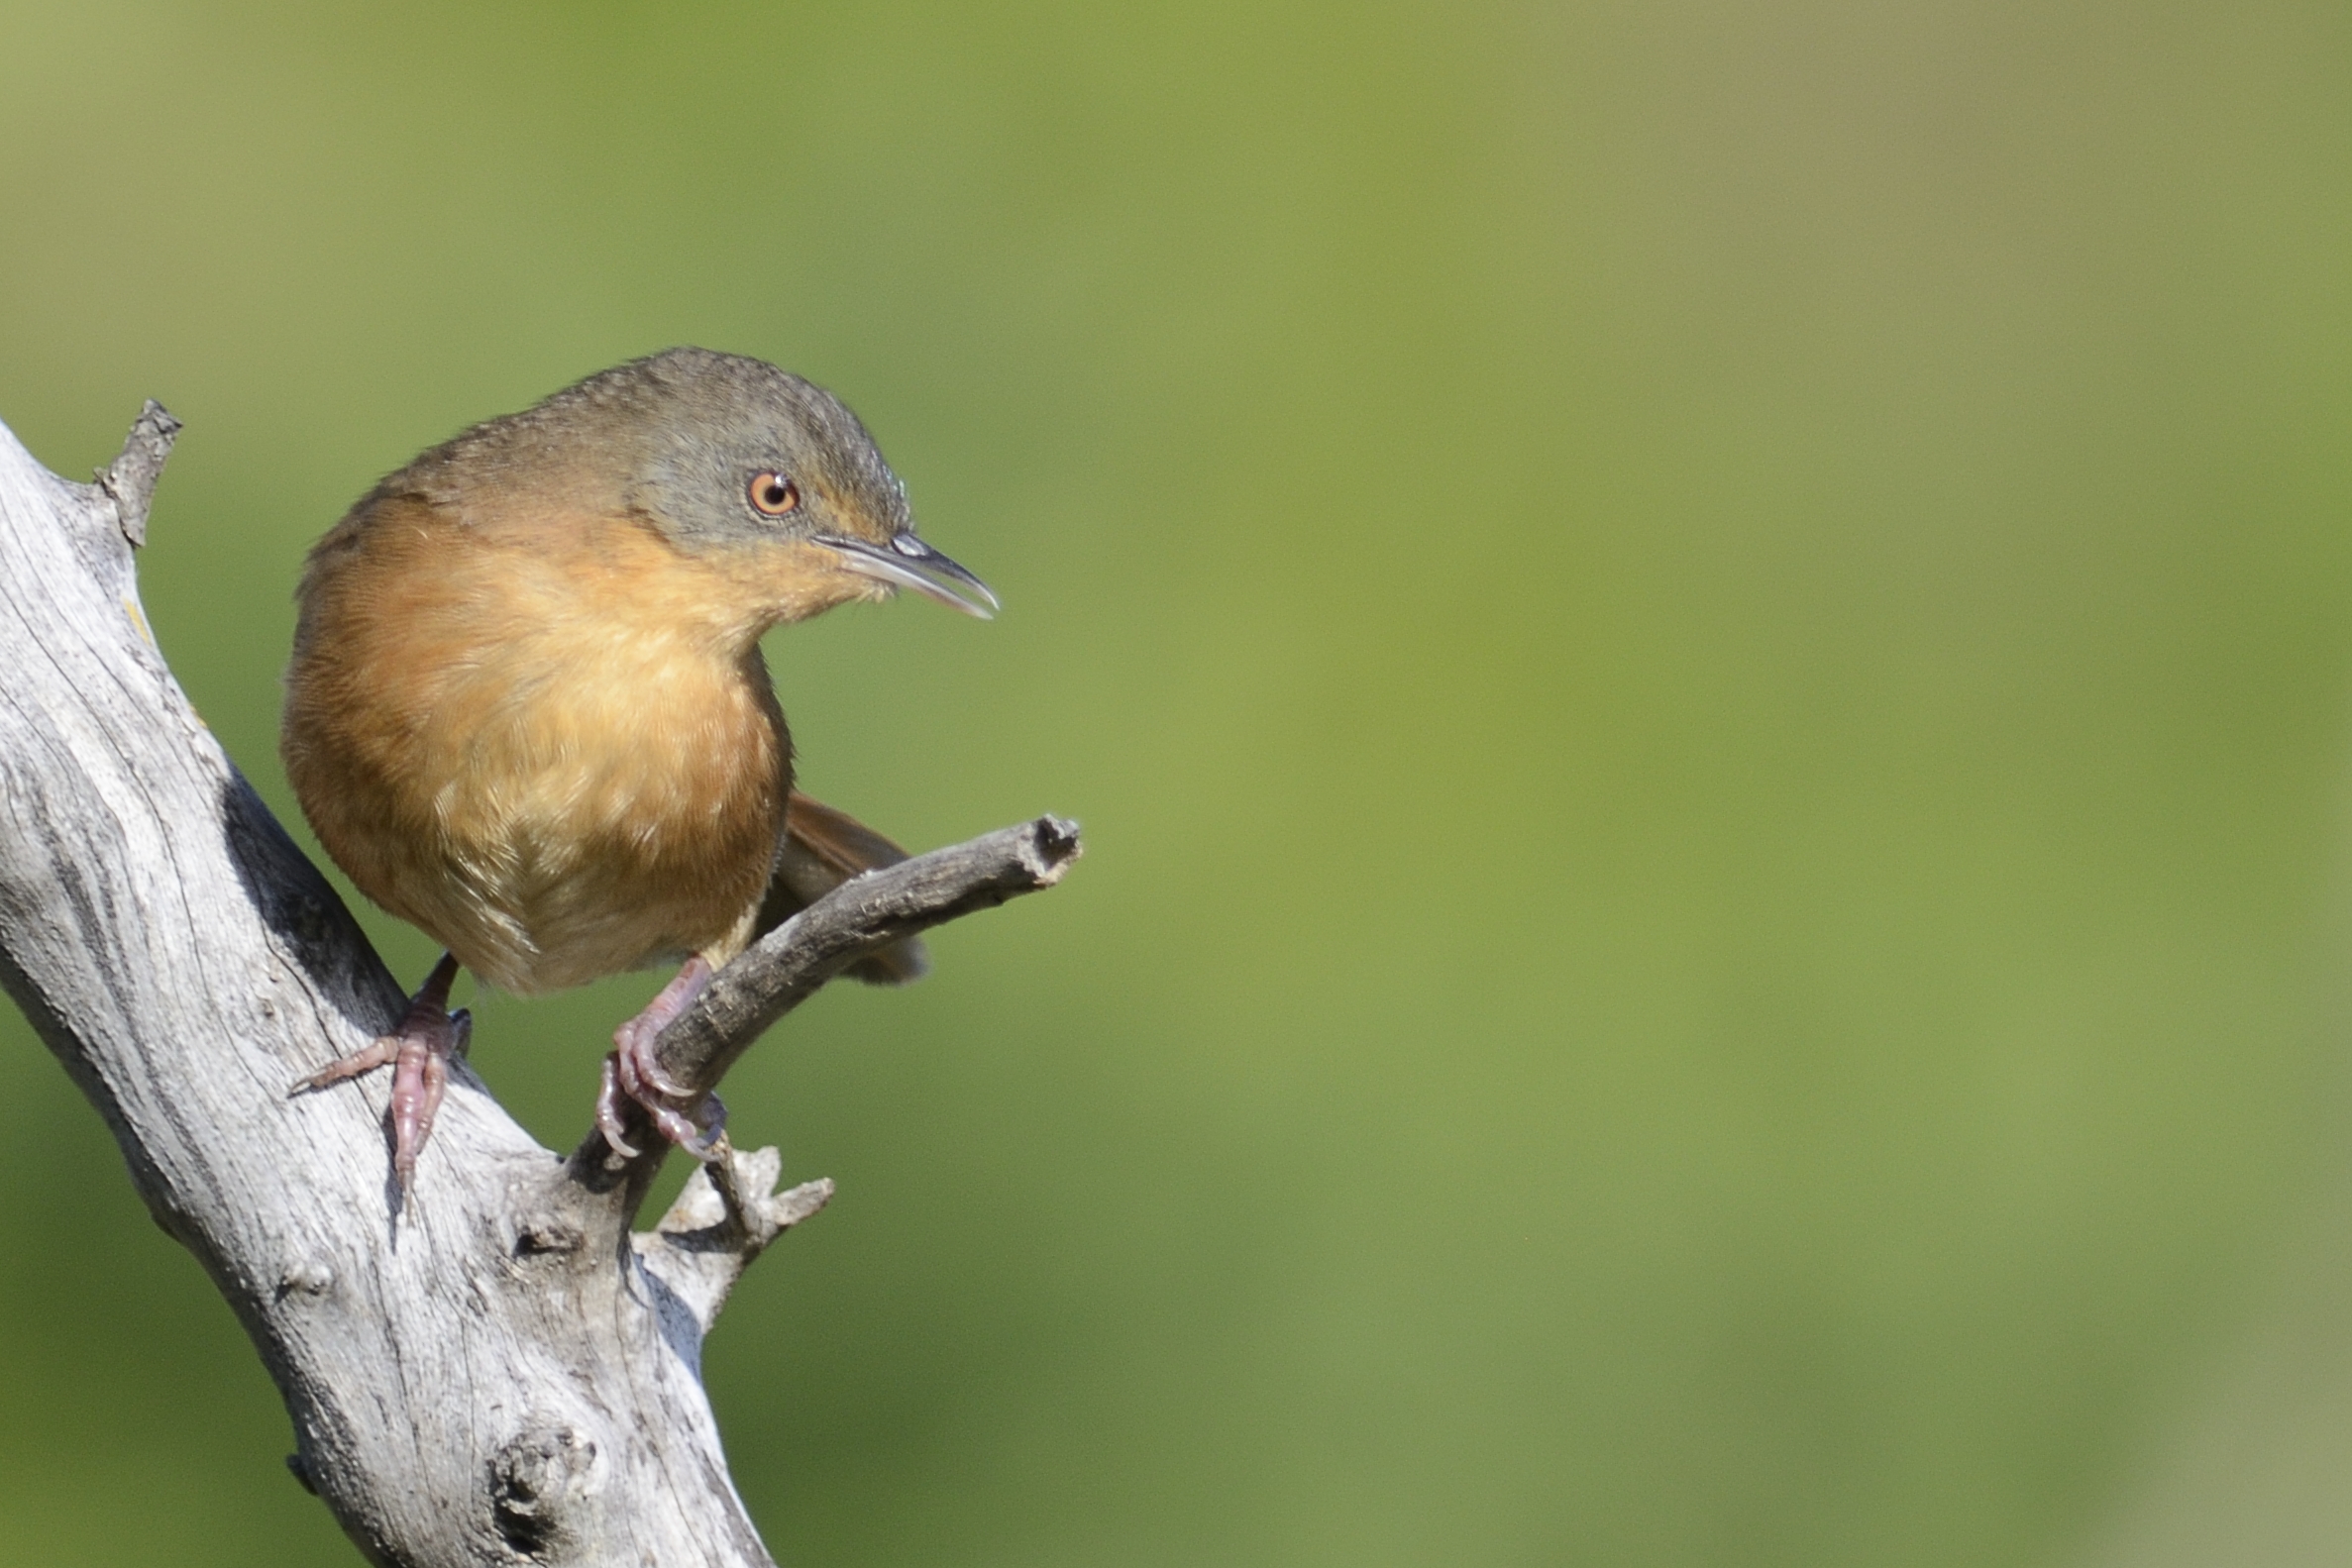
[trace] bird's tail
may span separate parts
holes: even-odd
[[[845,814],[795,789],[789,797],[786,830],[755,926],[755,940],[835,888],[861,874],[902,862],[910,857],[898,844]],[[919,939],[911,937],[863,958],[844,972],[867,984],[903,985],[921,977],[928,969],[927,952]]]

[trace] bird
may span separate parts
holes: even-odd
[[[794,744],[759,646],[772,627],[909,588],[983,620],[1001,607],[982,580],[918,537],[904,486],[857,416],[830,391],[762,360],[687,346],[621,364],[430,449],[374,485],[309,552],[296,589],[297,625],[284,684],[279,753],[296,799],[323,848],[366,897],[430,935],[445,951],[392,1032],[291,1086],[306,1093],[390,1065],[393,1177],[408,1191],[442,1098],[451,1058],[469,1049],[471,1014],[446,1010],[460,969],[489,988],[529,997],[635,969],[678,963],[677,977],[615,1033],[597,1094],[596,1121],[615,1153],[634,1157],[626,1115],[633,1100],[670,1141],[706,1160],[722,1147],[723,1107],[663,1078],[653,1041],[753,939],[845,879],[907,857],[891,839],[794,789]],[[913,979],[925,961],[911,940],[867,959],[853,974],[883,984]]]

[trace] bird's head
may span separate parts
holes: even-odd
[[[604,371],[552,398],[538,410],[576,434],[608,435],[629,475],[619,500],[686,553],[741,556],[746,570],[786,577],[785,618],[798,619],[854,598],[884,598],[904,585],[980,619],[994,616],[999,600],[980,579],[918,537],[902,484],[855,414],[823,388],[759,360],[681,347]]]

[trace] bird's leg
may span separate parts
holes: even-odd
[[[322,1088],[390,1064],[395,1070],[388,1114],[394,1137],[394,1171],[404,1193],[411,1184],[417,1159],[428,1139],[446,1085],[448,1059],[465,1053],[471,1034],[471,1012],[445,1010],[460,965],[454,955],[445,953],[414,996],[394,1030],[359,1052],[331,1064],[292,1086],[295,1093]]]
[[[724,1108],[714,1094],[695,1095],[663,1075],[654,1049],[662,1030],[695,1003],[714,977],[710,964],[699,955],[688,959],[678,974],[641,1011],[614,1031],[615,1050],[605,1060],[597,1106],[597,1122],[608,1144],[626,1159],[640,1152],[626,1141],[622,1111],[623,1096],[644,1108],[665,1137],[704,1162],[716,1156],[725,1118]]]

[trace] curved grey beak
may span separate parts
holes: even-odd
[[[977,576],[909,532],[901,531],[885,546],[830,536],[818,536],[814,541],[838,553],[845,568],[896,585],[909,587],[951,607],[981,619],[991,619],[1001,606],[997,596]]]

